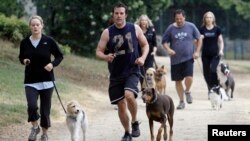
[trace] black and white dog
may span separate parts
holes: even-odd
[[[219,68],[218,78],[221,86],[221,87],[225,89],[227,95],[229,100],[232,98],[233,98],[233,94],[235,86],[235,82],[233,77],[230,71],[229,66],[229,65],[222,62],[219,65],[220,70]],[[229,94],[230,89],[231,91]]]
[[[220,86],[214,86],[216,87],[212,87],[209,92],[209,98],[211,102],[212,109],[214,110],[218,110],[222,108],[223,102],[223,101],[228,100],[228,96],[227,96],[225,91],[224,88],[223,88]]]

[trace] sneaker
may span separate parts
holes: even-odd
[[[41,141],[48,141],[48,137],[47,134],[43,134],[41,137]]]
[[[125,132],[124,136],[123,136],[121,141],[132,141],[132,137],[130,133],[126,132]]]
[[[193,100],[192,95],[191,97],[191,92],[185,92],[186,96],[186,100],[188,104],[191,104]]]
[[[179,106],[178,104],[177,109],[184,109],[185,108],[185,104],[184,101],[180,101]]]
[[[139,122],[138,121],[134,121],[136,122],[132,123],[132,137],[139,137],[140,135]]]
[[[28,141],[35,141],[36,139],[37,133],[38,135],[40,131],[40,127],[34,128],[33,126],[31,129],[31,132],[28,138]]]

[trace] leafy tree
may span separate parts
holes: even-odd
[[[231,9],[231,8],[235,9],[238,13],[240,15],[245,19],[250,19],[250,1],[248,0],[219,0],[218,2],[221,7],[227,10]]]
[[[92,55],[95,50],[98,40],[103,29],[108,26],[108,20],[110,19],[112,12],[112,4],[116,3],[116,0],[74,0],[70,1],[66,0],[33,0],[36,4],[38,12],[44,19],[46,25],[46,31],[60,42],[64,44],[67,44],[72,47],[72,51],[76,53],[87,55]],[[159,15],[161,10],[167,8],[171,4],[171,0],[123,0],[123,2],[129,6],[129,12],[128,21],[134,22],[137,17],[141,14],[145,13],[149,15],[153,19],[159,19]]]
[[[20,0],[0,0],[0,13],[2,13],[9,17],[10,16],[14,15],[18,17],[18,18],[22,17],[25,13],[24,12],[24,8]]]

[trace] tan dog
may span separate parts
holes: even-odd
[[[154,68],[148,68],[146,71],[145,78],[143,82],[143,84],[142,88],[146,88],[147,87],[151,88],[155,88],[156,85],[155,80],[155,72],[156,72]],[[147,80],[147,84],[146,82]]]
[[[81,106],[76,100],[71,100],[73,101],[68,102],[67,107],[67,112],[66,123],[69,130],[71,134],[71,140],[74,141],[85,141],[86,139],[86,132],[88,124],[88,121],[86,113],[83,110]],[[80,139],[80,133],[81,129],[83,134],[83,139]]]
[[[166,69],[164,65],[160,66],[162,67],[157,67],[156,65],[155,80],[156,85],[155,89],[161,94],[165,94],[166,92]]]

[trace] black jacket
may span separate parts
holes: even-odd
[[[60,64],[60,63],[63,59],[63,55],[55,41],[50,37],[45,35],[42,35],[42,37],[37,47],[35,48],[32,44],[29,38],[29,36],[22,40],[20,46],[19,61],[20,59],[21,64],[24,64],[23,60],[27,58],[28,59],[30,59],[30,64],[25,67],[25,74],[24,83],[34,83],[48,81],[55,81],[53,71],[49,72],[43,68],[49,63],[52,63],[54,68],[55,67]],[[53,61],[51,61],[51,55],[55,56]]]

